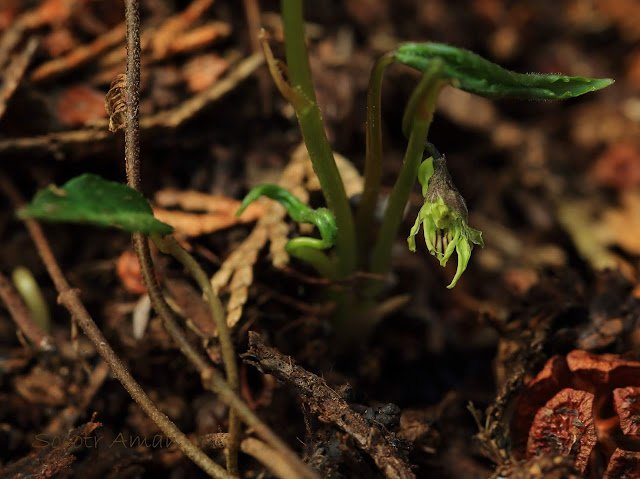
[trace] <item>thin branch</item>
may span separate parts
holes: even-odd
[[[296,470],[291,468],[290,464],[279,455],[274,449],[258,439],[252,438],[245,438],[240,444],[240,450],[256,459],[272,472],[276,476],[282,479],[296,479],[299,477]],[[220,449],[225,447],[228,441],[228,435],[224,433],[215,433],[206,435],[200,438],[200,446],[204,449]]]
[[[248,78],[264,61],[263,54],[255,54],[243,60],[224,77],[215,83],[207,90],[185,101],[176,107],[141,119],[140,126],[143,133],[150,134],[157,131],[173,131],[208,108],[215,102],[232,90],[242,81]],[[0,157],[13,153],[36,155],[48,154],[66,149],[70,150],[80,145],[92,144],[106,141],[113,142],[115,137],[108,131],[108,120],[97,121],[94,127],[62,132],[53,132],[40,136],[21,138],[11,138],[0,140]]]
[[[39,66],[31,73],[30,77],[31,81],[36,83],[50,80],[67,73],[72,70],[86,64],[97,57],[102,53],[112,47],[121,43],[126,34],[124,24],[119,24],[87,45],[83,45],[62,56],[49,61]]]
[[[415,476],[406,460],[394,444],[395,439],[391,433],[387,433],[367,422],[363,416],[352,410],[344,399],[326,384],[325,380],[307,371],[274,348],[266,347],[259,333],[249,332],[249,351],[243,355],[244,361],[256,366],[265,373],[274,375],[277,379],[294,386],[299,390],[306,403],[322,422],[332,423],[350,435],[361,449],[370,455],[382,473],[389,479],[415,479]]]
[[[260,31],[261,23],[260,7],[257,0],[244,0],[244,6],[246,19],[248,30],[251,49],[253,53],[261,53],[260,41],[258,35]],[[258,86],[260,92],[262,111],[264,117],[268,117],[271,113],[273,107],[272,103],[271,88],[268,71],[262,69],[257,72]]]
[[[12,60],[6,68],[0,67],[4,69],[3,82],[0,88],[0,118],[2,117],[6,109],[9,100],[17,88],[36,49],[38,42],[36,38],[31,37],[24,49]]]
[[[277,451],[284,458],[285,458],[296,471],[297,475],[300,479],[319,479],[319,477],[309,466],[302,462],[298,456],[263,422],[245,402],[241,400],[238,396],[223,379],[219,373],[213,368],[209,367],[208,369],[202,370],[200,372],[203,383],[212,391],[218,394],[220,399],[225,403],[236,410],[246,425],[253,429],[254,433]]]

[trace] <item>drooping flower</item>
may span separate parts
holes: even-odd
[[[446,166],[446,160],[444,156],[435,158],[431,157],[426,159],[421,165],[418,177],[422,187],[425,200],[407,240],[409,248],[414,253],[416,249],[415,238],[422,224],[425,240],[429,252],[437,258],[444,267],[455,250],[458,257],[457,272],[448,288],[453,288],[464,271],[468,264],[474,244],[484,247],[481,232],[468,226],[468,212],[465,201],[453,184]]]

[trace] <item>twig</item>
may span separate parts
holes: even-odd
[[[212,391],[217,393],[222,401],[236,410],[246,425],[253,429],[254,433],[279,453],[282,457],[288,461],[291,466],[296,472],[299,479],[319,479],[319,476],[298,458],[296,454],[263,422],[259,418],[249,407],[246,403],[239,398],[214,368],[210,368],[200,371],[203,383],[209,387]]]
[[[24,221],[41,258],[59,294],[57,301],[66,308],[83,331],[94,344],[98,352],[110,367],[114,375],[121,383],[140,407],[176,445],[182,452],[212,477],[224,479],[232,479],[236,477],[229,474],[220,466],[213,461],[188,439],[167,416],[158,409],[131,375],[109,344],[79,298],[78,290],[71,288],[60,268],[46,239],[40,226],[35,220],[25,219]],[[17,208],[22,206],[23,202],[18,192],[5,176],[0,176],[0,186]]]
[[[10,26],[4,33],[0,39],[0,68],[4,68],[9,58],[10,54],[22,38],[24,31],[23,27],[18,21]]]
[[[152,270],[144,267],[145,263],[150,265],[151,259],[149,255],[148,261],[141,264],[141,272],[154,306],[159,308],[156,311],[163,321],[168,332],[178,344],[182,352],[195,367],[201,376],[204,387],[219,395],[220,399],[231,408],[235,410],[239,416],[254,432],[290,463],[292,468],[297,471],[297,477],[304,479],[318,479],[317,475],[305,464],[301,461],[293,451],[256,415],[227,383],[217,370],[212,367],[207,360],[190,343],[178,325],[170,308],[162,295]],[[144,253],[151,255],[147,247]]]
[[[52,79],[73,69],[81,66],[92,60],[111,47],[118,44],[125,38],[126,30],[124,24],[119,24],[87,45],[83,45],[75,49],[62,57],[51,60],[41,65],[32,72],[30,77],[33,82],[40,82]]]
[[[30,454],[17,461],[0,468],[0,477],[7,478],[37,478],[54,477],[57,475],[69,475],[69,468],[76,458],[71,454],[76,450],[79,443],[77,439],[83,440],[91,435],[94,430],[98,428],[101,424],[92,420],[69,432],[64,440],[56,444],[56,447],[41,447],[39,451],[35,454]]]
[[[0,297],[5,304],[10,313],[12,318],[16,324],[24,334],[35,346],[44,351],[49,351],[55,348],[52,338],[41,329],[32,319],[24,302],[7,277],[0,273]]]
[[[214,102],[230,91],[239,83],[251,75],[264,61],[262,54],[253,54],[242,61],[226,76],[222,79],[218,81],[209,89],[191,98],[172,110],[159,113],[151,117],[142,120],[141,125],[142,129],[162,128],[171,129],[179,127],[189,119],[202,111]]]
[[[298,475],[294,468],[293,470],[287,461],[282,459],[273,449],[261,441],[253,438],[248,438],[243,440],[240,447],[243,452],[252,456],[258,460],[270,470],[274,474],[282,479],[297,479]]]
[[[175,41],[187,28],[204,14],[213,4],[215,0],[195,0],[182,12],[168,19],[162,25],[154,34],[152,42],[152,55],[154,59],[160,59],[165,58],[172,49]]]
[[[246,19],[248,30],[251,49],[252,53],[261,53],[260,41],[258,35],[261,25],[259,0],[244,0],[244,6]],[[269,75],[265,69],[262,69],[257,72],[258,86],[260,92],[262,107],[262,113],[266,118],[270,115],[272,108],[272,104],[271,87]]]
[[[274,348],[265,346],[260,335],[254,332],[249,332],[249,351],[242,355],[245,361],[256,366],[262,371],[273,375],[280,380],[293,385],[301,392],[305,403],[316,413],[321,421],[334,424],[344,431],[351,435],[359,447],[371,456],[378,467],[388,478],[401,479],[416,479],[414,475],[404,458],[400,457],[398,451],[390,440],[390,435],[386,435],[380,430],[370,425],[362,416],[351,409],[344,399],[328,386],[324,380],[300,367],[289,357],[284,355]]]
[[[142,132],[149,133],[155,130],[174,130],[207,108],[252,74],[264,62],[262,54],[255,54],[243,60],[224,78],[218,81],[207,90],[187,100],[175,108],[144,118],[140,121],[140,128]],[[56,132],[40,136],[25,138],[12,138],[0,141],[0,157],[10,153],[19,153],[32,155],[45,154],[65,148],[70,149],[79,145],[95,143],[102,141],[116,141],[108,129],[108,121],[99,122],[95,127],[72,131]]]
[[[2,117],[6,109],[9,100],[17,88],[32,57],[35,52],[38,42],[36,38],[31,37],[24,49],[9,63],[8,67],[4,70],[2,87],[0,89],[0,118]]]
[[[260,440],[253,438],[244,438],[240,444],[240,450],[256,459],[266,467],[276,476],[282,479],[298,479],[297,471],[291,468],[290,464],[285,460],[272,448]],[[200,438],[200,446],[204,449],[220,449],[226,446],[228,439],[228,435],[223,433],[215,433],[206,435]]]

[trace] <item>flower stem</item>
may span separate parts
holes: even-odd
[[[388,52],[376,62],[371,72],[367,96],[366,152],[366,156],[364,172],[364,188],[356,216],[356,227],[360,265],[365,266],[368,258],[374,213],[379,191],[382,175],[382,143],[381,120],[381,93],[383,76],[387,67],[395,61],[394,52]]]
[[[324,251],[311,247],[295,241],[300,238],[296,238],[287,242],[286,250],[290,255],[312,266],[322,277],[330,279],[336,279],[336,269],[331,259]]]
[[[336,250],[338,258],[338,273],[342,278],[356,270],[356,247],[354,222],[347,196],[326,135],[320,111],[318,107],[312,81],[304,33],[303,11],[302,0],[281,0],[281,7],[285,36],[286,59],[291,87],[301,93],[309,102],[308,106],[296,111],[303,138],[329,208],[335,215],[339,233],[336,242]]]
[[[427,138],[435,107],[435,102],[440,89],[446,83],[442,79],[443,64],[439,59],[434,59],[424,73],[420,82],[414,91],[408,103],[404,119],[410,118],[410,134],[402,168],[392,191],[372,256],[370,271],[375,274],[383,274],[388,271],[391,261],[392,246],[401,223],[405,206],[416,178]]]

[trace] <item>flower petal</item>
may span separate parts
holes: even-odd
[[[458,257],[458,261],[457,270],[455,275],[451,283],[446,287],[449,289],[453,288],[456,284],[458,280],[466,269],[471,255],[471,248],[469,242],[463,239],[456,244],[456,249]]]
[[[420,228],[421,222],[420,215],[418,215],[414,224],[410,231],[410,235],[407,239],[409,249],[412,253],[416,251],[416,246],[415,237],[418,233]]]
[[[455,230],[455,234],[453,238],[449,243],[444,253],[444,257],[440,262],[442,266],[445,266],[447,261],[453,253],[457,246],[459,242],[466,242],[465,238],[461,238],[461,230],[457,227]]]

